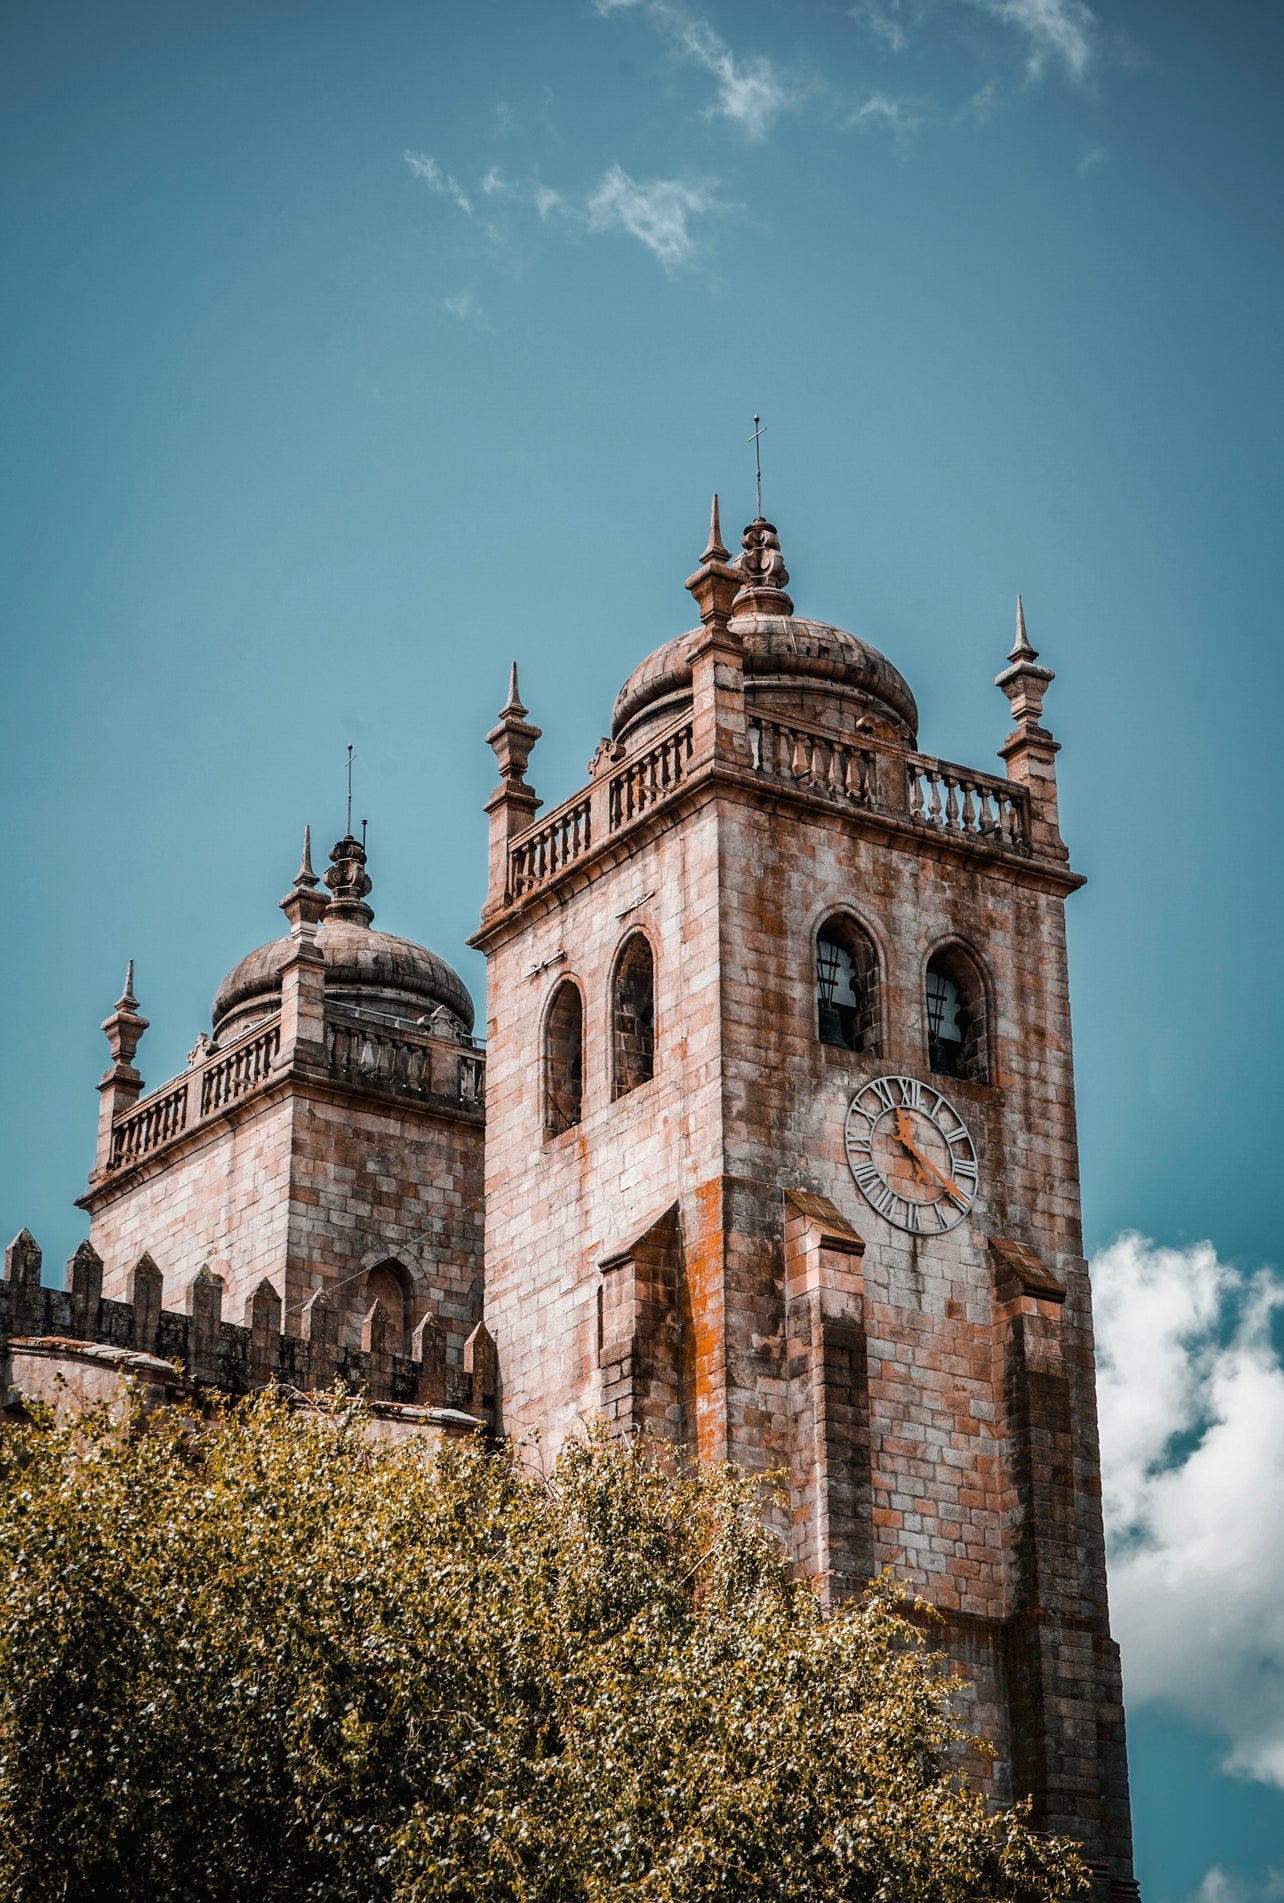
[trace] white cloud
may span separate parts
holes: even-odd
[[[1111,1556],[1111,1617],[1123,1650],[1126,1697],[1131,1704],[1160,1703],[1228,1741],[1227,1770],[1284,1788],[1284,1404],[1284,1364],[1272,1340],[1272,1321],[1284,1304],[1284,1279],[1266,1269],[1250,1276],[1220,1261],[1209,1242],[1176,1251],[1129,1233],[1094,1258],[1104,1505]],[[1213,1887],[1199,1903],[1234,1903],[1217,1869],[1204,1880]]]
[[[868,29],[873,36],[894,53],[905,50],[909,37],[902,21],[900,0],[891,0],[888,6],[879,5],[878,0],[860,0],[850,10],[850,16]]]
[[[449,197],[466,216],[473,217],[472,202],[453,176],[443,172],[432,156],[407,149],[402,156],[414,176],[423,182],[436,193]]]
[[[766,57],[739,58],[704,17],[691,11],[677,0],[592,0],[597,12],[603,16],[638,9],[679,55],[710,73],[717,82],[717,99],[707,114],[728,119],[754,140],[764,137],[778,116],[800,102],[803,90],[780,74]]]
[[[714,210],[718,204],[708,184],[674,180],[635,181],[617,165],[611,165],[587,203],[588,230],[598,233],[620,228],[638,239],[668,268],[687,262],[694,248],[687,218]]]
[[[567,200],[563,194],[535,178],[512,180],[506,178],[498,166],[492,166],[482,179],[481,192],[487,197],[502,196],[531,203],[542,221],[546,221],[553,211],[567,208]]]
[[[1073,81],[1084,82],[1093,58],[1097,18],[1083,0],[970,0],[970,3],[1021,34],[1028,44],[1027,73],[1031,79],[1039,78],[1049,65],[1059,63]]]
[[[1284,1868],[1269,1868],[1261,1882],[1252,1881],[1237,1873],[1228,1873],[1215,1864],[1205,1874],[1189,1903],[1277,1903],[1284,1894]]]
[[[1080,159],[1077,166],[1077,172],[1080,177],[1086,177],[1106,162],[1107,154],[1104,147],[1097,145],[1086,150]]]
[[[882,94],[873,94],[849,115],[847,125],[862,129],[879,129],[903,134],[912,131],[920,122],[903,104]]]

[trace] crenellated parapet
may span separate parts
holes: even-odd
[[[461,1368],[448,1364],[444,1329],[435,1314],[425,1314],[409,1338],[409,1353],[396,1352],[396,1325],[382,1302],[376,1300],[362,1319],[359,1347],[344,1338],[338,1307],[324,1288],[305,1305],[300,1332],[284,1331],[281,1296],[265,1277],[251,1293],[239,1321],[224,1317],[224,1281],[205,1266],[188,1282],[179,1312],[162,1307],[162,1272],[147,1252],[132,1267],[128,1301],[103,1298],[103,1263],[89,1243],[81,1243],[68,1263],[63,1289],[43,1286],[41,1250],[29,1231],[23,1229],[6,1250],[4,1280],[0,1284],[0,1414],[21,1411],[24,1399],[101,1398],[121,1376],[134,1376],[155,1400],[196,1388],[235,1396],[271,1386],[302,1395],[330,1390],[337,1382],[373,1402],[427,1413],[428,1424],[466,1432],[494,1426],[497,1376],[493,1345],[483,1322],[477,1323],[465,1344]]]

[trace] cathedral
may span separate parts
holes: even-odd
[[[643,659],[622,686],[581,790],[547,813],[527,775],[540,732],[520,699],[517,669],[488,741],[499,767],[489,814],[489,891],[473,943],[487,958],[488,1021],[480,1040],[467,987],[437,954],[376,927],[365,844],[348,832],[317,875],[309,847],[284,899],[285,929],[225,976],[183,1073],[148,1092],[134,1061],[147,1026],[130,980],[109,1019],[96,1160],[82,1198],[91,1229],[59,1291],[41,1286],[39,1248],[25,1231],[10,1248],[0,1299],[0,1386],[10,1398],[80,1358],[91,1372],[131,1367],[161,1399],[180,1376],[237,1391],[274,1381],[304,1393],[342,1378],[365,1387],[388,1433],[486,1431],[553,1450],[593,1414],[698,1457],[786,1477],[773,1519],[799,1570],[837,1601],[889,1566],[944,1615],[944,1642],[971,1684],[969,1716],[997,1751],[983,1775],[997,1804],[1029,1795],[1035,1824],[1082,1841],[1099,1903],[1134,1898],[1121,1674],[1108,1623],[1089,1284],[1082,1243],[1063,902],[1080,884],[1059,831],[1054,738],[1041,722],[1048,683],[1018,606],[1015,644],[997,681],[1012,717],[998,776],[922,754],[913,691],[892,663],[860,637],[795,612],[779,536],[760,514],[734,557],[722,542],[716,498],[707,546],[687,584],[699,622]]]

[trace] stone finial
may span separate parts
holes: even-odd
[[[1014,645],[1008,657],[1010,662],[1031,661],[1037,659],[1037,651],[1033,649],[1028,638],[1022,596],[1018,593],[1016,609],[1016,632]]]
[[[294,936],[308,935],[324,916],[331,902],[327,893],[319,890],[320,883],[313,869],[311,855],[310,825],[305,825],[301,863],[290,890],[280,902],[280,907],[289,921]],[[368,880],[365,889],[369,890]]]
[[[367,856],[365,846],[349,833],[330,850],[331,865],[324,875],[324,881],[331,894],[326,914],[328,919],[337,919],[370,925],[374,916],[373,910],[365,901],[365,897],[373,887],[366,870]]]
[[[1052,671],[1037,664],[1037,652],[1029,641],[1022,598],[1018,594],[1017,605],[1016,638],[1009,657],[1010,664],[996,678],[996,683],[1011,704],[1019,735],[1049,738],[1040,725],[1046,689],[1056,676]]]
[[[139,1042],[150,1024],[139,1012],[137,999],[134,994],[134,962],[132,958],[128,962],[124,987],[111,1016],[103,1021],[102,1028],[108,1039],[112,1057],[117,1066],[131,1067]]]
[[[741,577],[722,541],[720,529],[719,499],[716,492],[713,496],[708,544],[700,560],[700,566],[684,585],[696,599],[704,626],[723,632],[732,612],[732,605],[741,581]]]
[[[702,563],[716,562],[725,563],[730,561],[730,553],[724,545],[721,537],[719,496],[715,491],[712,498],[710,526],[708,544],[701,558]]]
[[[529,711],[520,699],[518,675],[518,664],[515,659],[511,662],[509,688],[506,703],[500,711],[500,718],[513,717],[522,720]]]
[[[742,584],[732,604],[736,614],[756,613],[789,616],[795,611],[793,601],[785,591],[790,578],[784,560],[776,527],[760,516],[746,527],[742,539],[742,552],[732,565]]]
[[[515,660],[511,665],[508,697],[499,714],[497,725],[485,736],[496,755],[504,788],[511,790],[523,785],[530,754],[541,733],[539,728],[529,723],[526,717],[528,710],[520,699],[517,664]]]
[[[296,887],[315,888],[319,882],[312,867],[311,851],[310,824],[305,823],[301,863],[294,881]]]

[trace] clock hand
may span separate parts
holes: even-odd
[[[915,1180],[922,1184],[927,1184],[929,1180],[922,1167],[923,1159],[917,1149],[908,1133],[908,1127],[903,1111],[897,1110],[896,1115],[897,1125],[896,1136],[913,1160]]]
[[[896,1111],[896,1132],[897,1138],[914,1159],[916,1164],[924,1166],[962,1207],[967,1207],[967,1198],[951,1178],[939,1169],[919,1148],[909,1133],[909,1126],[903,1110]]]

